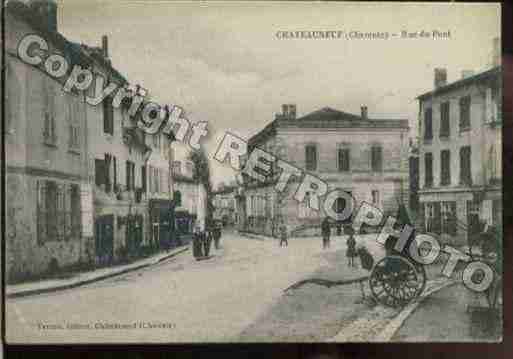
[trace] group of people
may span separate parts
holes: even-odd
[[[348,259],[348,266],[352,267],[356,266],[354,259],[358,254],[356,248],[356,243],[354,230],[351,226],[347,226],[345,231],[348,235],[346,242],[347,248],[346,255]],[[321,232],[323,249],[326,249],[330,247],[331,225],[327,217],[321,222]],[[279,237],[280,239],[279,243],[280,247],[284,245],[288,247],[288,240],[287,229],[286,225],[282,222],[279,227]]]
[[[220,249],[220,242],[222,231],[221,225],[222,224],[219,223],[208,226],[205,231],[202,231],[200,226],[195,226],[193,234],[193,254],[195,258],[200,258],[209,257],[211,246],[213,241],[216,250]]]

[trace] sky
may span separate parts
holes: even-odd
[[[203,144],[211,159],[225,131],[234,132],[247,139],[273,120],[282,103],[296,103],[299,117],[323,107],[330,107],[359,115],[361,105],[367,105],[370,118],[397,118],[410,120],[411,136],[416,136],[418,104],[414,97],[433,88],[433,72],[436,67],[447,68],[449,82],[460,79],[462,70],[481,71],[491,66],[492,38],[500,36],[500,4],[441,4],[375,3],[370,4],[306,2],[213,2],[64,0],[59,2],[58,25],[60,32],[70,40],[100,47],[102,34],[109,36],[109,52],[113,65],[126,76],[131,83],[137,83],[148,89],[153,99],[162,104],[176,104],[182,106],[192,121],[208,121],[210,137]],[[275,34],[279,31],[304,31],[322,30],[399,33],[403,31],[450,31],[450,39],[391,39],[387,40],[295,39],[280,40]],[[234,172],[227,166],[211,160],[213,183],[232,181]]]

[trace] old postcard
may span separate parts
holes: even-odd
[[[3,254],[6,343],[389,342],[497,342],[502,340],[502,91],[500,4],[295,2],[7,0],[5,10],[2,140],[5,147],[5,250]]]

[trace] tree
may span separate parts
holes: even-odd
[[[212,221],[214,208],[212,201],[212,188],[210,172],[210,167],[208,158],[204,151],[201,148],[200,150],[196,150],[190,153],[188,159],[193,162],[194,166],[193,175],[193,179],[198,183],[203,185],[205,189],[206,193],[206,215],[205,222],[208,226]]]

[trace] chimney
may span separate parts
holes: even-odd
[[[492,62],[492,66],[495,67],[500,66],[501,64],[501,47],[500,38],[496,37],[493,39]]]
[[[475,74],[474,70],[463,70],[461,73],[461,78],[463,79],[473,76]]]
[[[57,4],[55,0],[31,0],[29,4],[29,8],[35,13],[36,13],[40,20],[43,24],[48,32],[54,33],[57,32]]]
[[[288,104],[282,104],[282,114],[283,118],[288,118],[288,114],[289,110]]]
[[[436,89],[447,84],[447,70],[444,68],[435,68],[434,73],[434,85],[435,89]]]
[[[289,104],[289,119],[295,120],[296,118],[296,105],[294,104]]]
[[[108,51],[108,37],[107,35],[103,35],[102,38],[102,54],[105,59],[107,59],[109,58]]]
[[[368,118],[368,111],[367,106],[363,105],[365,106],[361,106],[361,116],[362,120],[367,120]]]

